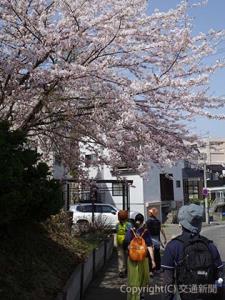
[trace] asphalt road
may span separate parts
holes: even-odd
[[[220,253],[222,261],[225,262],[225,225],[215,225],[215,226],[203,228],[201,234],[205,236],[209,239],[212,240],[217,247]]]

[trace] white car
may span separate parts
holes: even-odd
[[[104,224],[109,225],[113,228],[115,228],[117,223],[118,223],[118,215],[119,209],[114,206],[110,204],[100,203],[95,203],[94,206],[94,217],[96,221],[101,221],[103,225]],[[73,212],[73,223],[79,225],[87,225],[91,223],[92,221],[92,203],[79,203],[81,204],[71,205],[69,210]],[[137,212],[130,212],[130,216],[129,218],[130,220],[134,220],[134,219],[137,214]]]

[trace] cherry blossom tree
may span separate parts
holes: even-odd
[[[176,8],[164,13],[156,11],[151,15],[147,14],[147,1],[138,0],[1,0],[0,7],[0,115],[1,119],[10,121],[12,128],[22,128],[31,140],[35,138],[45,153],[53,149],[60,154],[65,164],[74,170],[80,166],[83,158],[83,148],[96,152],[98,160],[114,167],[124,164],[142,172],[149,160],[162,164],[182,158],[190,154],[188,143],[197,138],[188,129],[187,123],[197,116],[219,117],[211,114],[210,109],[224,106],[224,99],[208,95],[208,88],[210,77],[217,69],[224,66],[223,61],[216,61],[210,65],[205,63],[205,58],[214,53],[219,43],[224,39],[225,31],[212,31],[193,36],[191,20],[188,16],[188,7],[185,0]]]

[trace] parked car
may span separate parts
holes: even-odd
[[[117,223],[118,223],[118,215],[119,209],[114,206],[110,204],[100,203],[95,203],[94,206],[94,214],[95,220],[99,220],[104,224],[111,226],[113,228],[115,228]],[[81,204],[71,205],[69,210],[73,212],[73,223],[81,226],[88,225],[92,222],[92,203],[79,203]],[[132,222],[138,212],[130,212],[130,219],[128,219]]]

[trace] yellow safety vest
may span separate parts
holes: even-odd
[[[122,224],[120,223],[118,224],[117,231],[117,245],[121,246],[123,244],[125,237],[125,236],[127,229],[128,222],[126,222]]]

